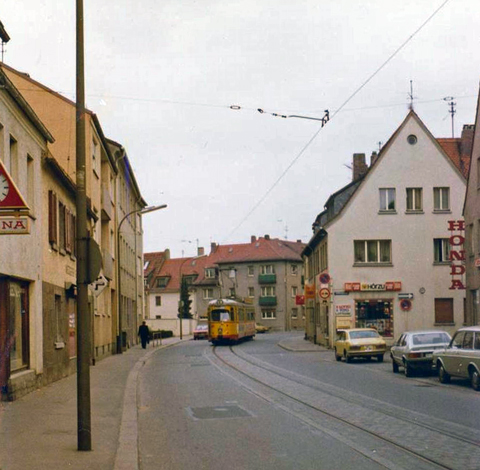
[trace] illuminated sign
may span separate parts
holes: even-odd
[[[402,288],[402,283],[399,281],[390,281],[383,283],[368,283],[350,282],[344,284],[344,290],[347,292],[356,292],[363,291],[361,292],[370,291],[400,291]]]

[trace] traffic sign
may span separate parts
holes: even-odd
[[[398,296],[399,299],[413,299],[414,296],[413,293],[399,293]]]
[[[325,300],[329,298],[331,293],[330,294],[330,290],[327,288],[323,288],[319,290],[319,295],[321,299]]]
[[[319,279],[321,284],[327,284],[329,283],[331,279],[329,274],[327,273],[322,273],[321,275],[320,273]]]
[[[412,303],[411,300],[407,299],[404,299],[400,301],[400,306],[401,310],[406,311],[410,311],[412,307]]]

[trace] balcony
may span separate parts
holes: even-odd
[[[265,307],[269,307],[276,306],[277,304],[277,300],[276,296],[262,296],[260,297],[259,298],[259,305]]]
[[[258,280],[259,284],[264,284],[262,285],[269,284],[276,284],[276,274],[272,273],[274,274],[259,274],[259,276]]]

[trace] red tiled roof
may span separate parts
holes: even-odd
[[[180,279],[184,276],[195,275],[198,279],[201,275],[203,279],[207,256],[200,256],[202,257],[188,258],[177,258],[166,260],[157,274],[156,272],[156,277],[168,277],[169,281],[166,288],[162,288],[162,292],[177,292],[180,288]]]
[[[462,138],[438,138],[436,139],[444,151],[454,164],[460,171],[465,178],[469,177],[468,176],[468,172],[470,163],[470,155],[462,154]]]

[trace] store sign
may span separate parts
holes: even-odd
[[[305,299],[314,299],[315,297],[315,286],[313,285],[305,284],[304,291],[305,289]]]
[[[466,270],[464,262],[465,262],[465,250],[462,249],[465,241],[463,234],[465,230],[465,222],[462,220],[453,221],[448,221],[448,230],[452,233],[449,238],[450,250],[450,255],[449,259],[451,263],[450,267],[451,283],[450,290],[465,290],[466,288],[461,279],[455,278],[455,276],[463,276]]]
[[[0,235],[14,235],[29,234],[30,232],[29,218],[27,216],[23,216],[17,217],[12,216],[10,217],[0,217]]]
[[[295,300],[295,304],[298,305],[304,305],[305,303],[305,296],[303,295],[296,295]]]
[[[399,281],[388,281],[383,284],[371,283],[345,283],[344,288],[345,292],[350,292],[363,291],[361,292],[370,291],[400,291],[402,288],[402,283]]]
[[[352,311],[352,306],[349,304],[342,304],[338,305],[335,305],[335,314],[338,316],[350,316]]]

